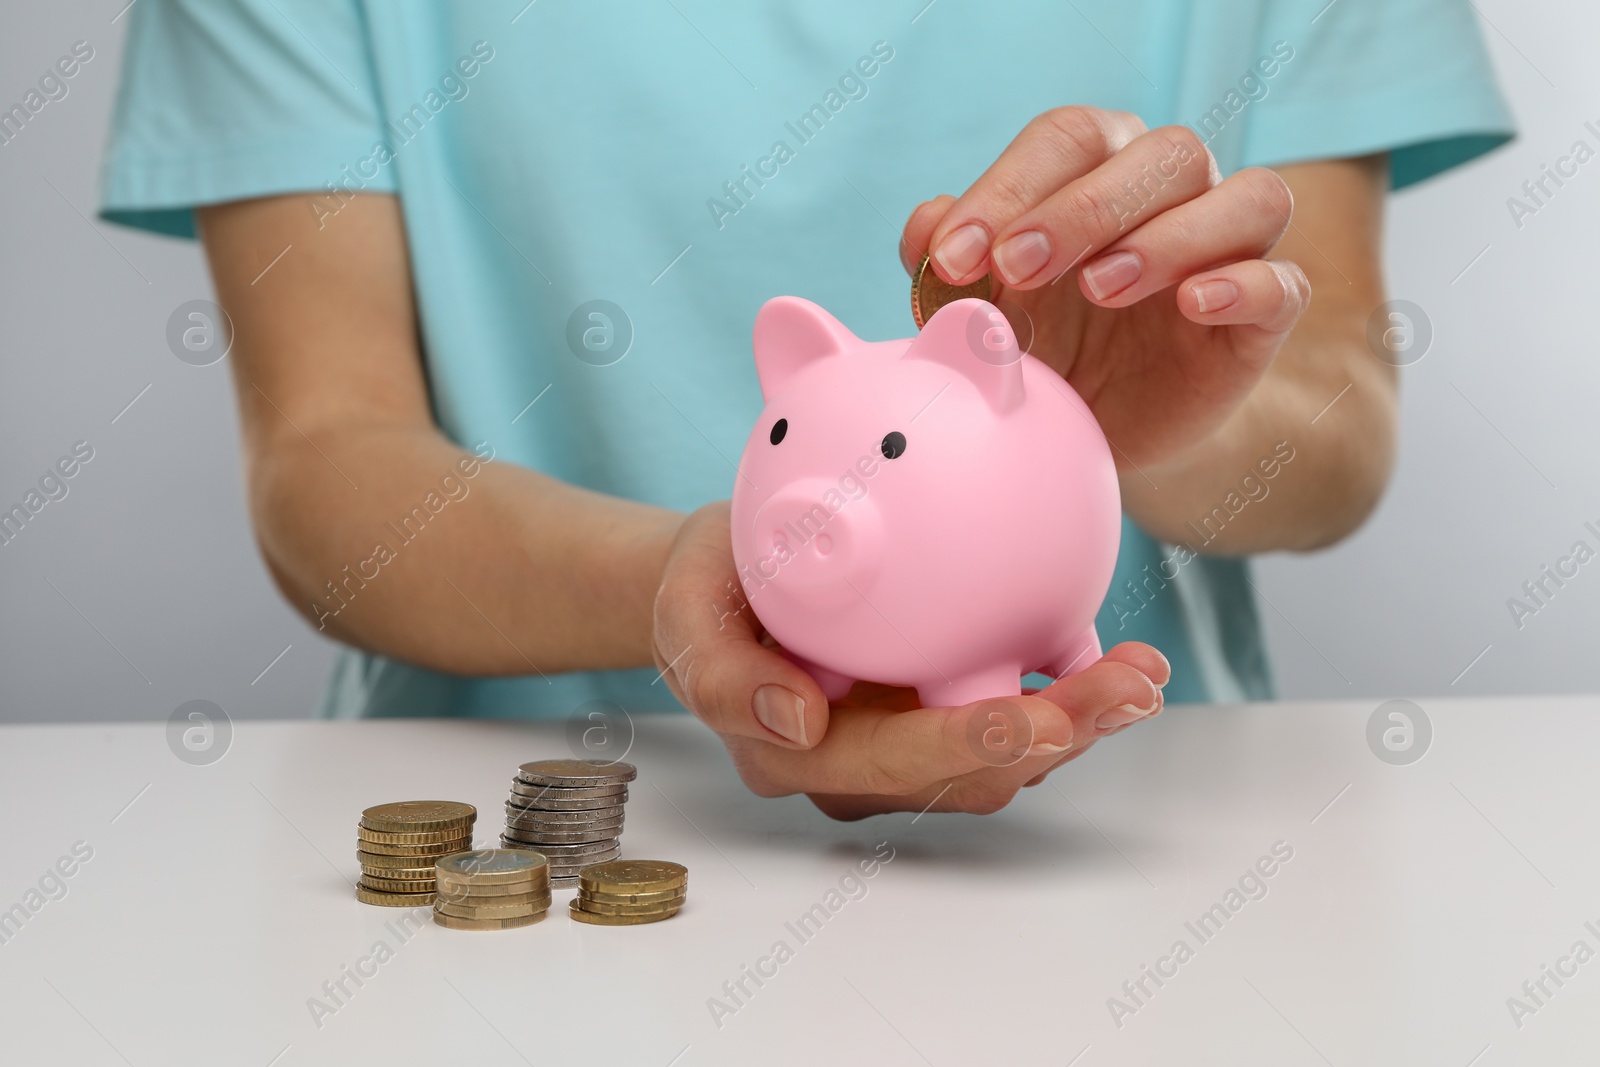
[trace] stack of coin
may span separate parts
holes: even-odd
[[[665,861],[623,860],[586,867],[581,873],[578,895],[570,902],[569,913],[573,919],[593,925],[635,925],[658,921],[675,915],[685,902],[687,871],[681,864]]]
[[[580,759],[555,759],[522,764],[513,782],[507,805],[506,827],[501,839],[503,848],[535,850],[548,858],[550,883],[556,888],[570,888],[577,884],[577,873],[586,866],[615,859],[619,855],[624,805],[628,795],[627,784],[637,776],[636,768],[629,764]]]
[[[400,907],[432,904],[436,888],[434,865],[438,858],[470,849],[476,809],[470,804],[446,801],[404,801],[370,807],[363,812],[358,829],[358,857],[362,873],[357,889],[358,901],[369,904]]]
[[[551,889],[546,858],[539,853],[525,850],[504,850],[487,849],[459,852],[437,862],[437,897],[434,903],[434,920],[439,925],[455,929],[486,930],[506,929],[529,925],[545,917],[551,903]]]

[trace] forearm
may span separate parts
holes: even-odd
[[[1393,370],[1372,356],[1349,321],[1338,328],[1298,329],[1278,357],[1279,363],[1213,436],[1168,463],[1122,473],[1125,510],[1151,536],[1204,554],[1240,555],[1277,550],[1308,550],[1332,544],[1357,528],[1377,504],[1393,466],[1397,404]]]
[[[248,445],[252,510],[259,544],[272,573],[292,605],[320,630],[356,646],[443,671],[477,675],[526,674],[648,666],[652,604],[673,535],[683,519],[677,513],[584,490],[512,464],[482,459],[430,430],[386,426],[304,427],[306,437],[284,424],[283,431]],[[244,403],[265,403],[246,394]]]

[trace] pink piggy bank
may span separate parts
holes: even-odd
[[[1091,665],[1101,654],[1093,620],[1110,584],[1120,539],[1121,515],[1117,475],[1108,445],[1090,409],[1060,375],[1021,349],[1003,314],[986,300],[963,299],[942,307],[911,340],[863,342],[819,306],[797,297],[778,297],[761,307],[754,328],[754,357],[766,405],[741,457],[731,503],[732,548],[743,590],[761,623],[832,701],[845,696],[855,679],[916,688],[925,707],[959,706],[986,698],[1019,695],[1022,676],[1039,670],[1058,678]]]

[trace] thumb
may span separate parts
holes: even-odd
[[[684,534],[668,562],[655,603],[654,654],[663,678],[681,702],[715,732],[766,741],[786,748],[805,749],[820,743],[827,730],[829,706],[819,686],[806,672],[777,651],[760,643],[761,626],[737,582],[725,509]]]

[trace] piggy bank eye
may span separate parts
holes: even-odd
[[[907,443],[905,436],[901,432],[893,431],[885,435],[879,448],[886,459],[895,459],[904,453]]]
[[[786,418],[781,418],[772,426],[769,437],[771,444],[776,445],[780,443],[784,438],[787,432],[788,424]]]

